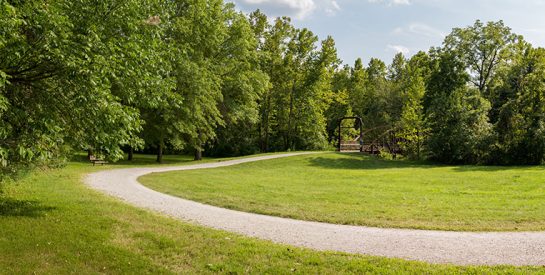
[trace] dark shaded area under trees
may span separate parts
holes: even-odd
[[[321,41],[309,29],[296,29],[287,16],[270,20],[259,11],[246,15],[236,11],[233,4],[217,0],[35,1],[0,1],[0,168],[3,176],[28,166],[61,159],[76,150],[91,150],[95,154],[110,160],[121,159],[126,152],[147,150],[156,153],[160,162],[162,152],[192,152],[198,160],[202,155],[227,156],[286,150],[315,150],[331,148],[336,144],[339,119],[346,116],[358,116],[363,118],[367,138],[380,137],[386,129],[396,135],[405,156],[411,159],[429,159],[446,163],[487,164],[541,164],[545,155],[545,49],[534,47],[501,22],[477,22],[471,26],[454,29],[441,46],[408,58],[398,53],[390,65],[372,58],[366,67],[360,58],[353,66],[341,65],[332,36]]]

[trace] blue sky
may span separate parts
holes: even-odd
[[[242,11],[251,11],[259,8],[270,16],[288,15],[293,18],[294,25],[300,28],[307,27],[322,39],[331,34],[336,42],[339,56],[345,63],[352,64],[356,58],[361,57],[366,64],[371,57],[377,57],[388,63],[397,52],[402,52],[409,56],[421,50],[427,50],[432,46],[440,46],[444,38],[453,28],[471,25],[478,19],[485,21],[503,20],[516,33],[522,35],[535,46],[545,47],[545,0],[399,0],[232,0]]]

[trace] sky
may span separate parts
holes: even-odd
[[[434,46],[441,46],[444,37],[450,33],[453,28],[470,26],[478,19],[485,22],[502,20],[516,33],[521,35],[535,46],[545,47],[545,0],[352,0],[232,0],[241,11],[248,12],[259,8],[270,17],[286,15],[292,17],[294,25],[299,28],[308,28],[323,39],[330,35],[335,39],[339,56],[345,64],[352,64],[358,58],[362,58],[366,64],[372,56],[390,63],[395,53],[402,52],[408,57],[421,50],[425,51]]]

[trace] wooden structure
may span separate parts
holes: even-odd
[[[339,121],[338,136],[338,145],[337,150],[340,152],[356,152],[367,153],[373,155],[378,155],[382,151],[388,152],[394,156],[394,158],[399,154],[403,154],[399,144],[402,140],[397,137],[396,132],[397,129],[386,125],[364,130],[363,127],[363,122],[362,118],[355,116],[357,117],[344,117]],[[359,136],[352,140],[343,140],[342,129],[355,129],[359,130]],[[348,127],[342,125],[345,120],[354,120],[353,126]],[[373,132],[376,134],[371,134]]]
[[[403,154],[399,143],[403,141],[403,140],[397,137],[396,132],[394,128],[388,130],[381,134],[373,140],[370,140],[364,143],[363,148],[363,152],[368,153],[374,155],[378,155],[382,151],[388,152],[394,156],[394,158],[399,154]]]
[[[338,148],[337,148],[339,152],[348,151],[355,151],[364,152],[363,139],[363,122],[362,118],[355,116],[357,117],[346,117],[342,118],[339,122],[338,135]],[[342,129],[354,129],[352,128],[359,129],[359,136],[354,140],[342,141]],[[343,126],[343,122],[346,120],[355,120],[354,125],[350,127]]]
[[[91,155],[90,154],[89,159],[93,164],[94,167],[97,164],[103,165],[108,163],[108,161],[101,159],[100,159],[93,155]]]

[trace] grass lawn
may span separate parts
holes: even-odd
[[[525,167],[440,166],[431,164],[403,161],[387,161],[357,154],[323,153],[319,154],[264,161],[223,168],[146,175],[139,179],[143,184],[159,191],[208,204],[245,211],[299,219],[334,223],[383,227],[430,229],[462,231],[524,231],[545,230],[545,166]]]
[[[275,244],[181,222],[130,206],[89,189],[81,183],[82,177],[87,173],[104,169],[130,167],[125,164],[92,167],[89,163],[75,161],[62,169],[34,171],[17,182],[8,184],[0,198],[0,274],[59,274],[72,273],[85,274],[94,273],[110,274],[229,273],[314,273],[330,274],[335,273],[417,273],[441,273],[536,273],[545,272],[545,268],[485,267],[459,267],[447,265],[434,265],[400,260],[313,251]],[[170,164],[181,164],[190,163],[188,158],[167,158]],[[153,165],[152,158],[139,158],[138,165]]]

